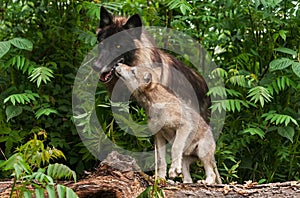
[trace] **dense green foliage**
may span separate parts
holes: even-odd
[[[224,80],[225,87],[213,87],[209,94],[227,96],[226,100],[215,101],[212,107],[212,111],[226,110],[226,119],[224,128],[218,140],[216,159],[224,182],[252,180],[262,182],[293,180],[300,180],[300,144],[299,140],[300,102],[300,14],[298,1],[282,0],[214,0],[192,1],[179,0],[165,1],[97,1],[80,1],[22,0],[17,2],[10,0],[4,0],[0,9],[0,106],[0,140],[1,156],[11,157],[16,149],[33,137],[36,132],[46,131],[48,138],[46,143],[67,153],[67,164],[73,167],[79,173],[96,165],[96,161],[83,145],[75,129],[72,119],[71,96],[73,83],[77,70],[88,51],[95,45],[96,39],[94,34],[99,18],[99,7],[104,4],[113,14],[128,15],[139,13],[142,17],[145,25],[164,26],[182,31],[196,39],[212,56],[219,68],[213,71],[213,75],[220,75]],[[152,147],[150,140],[133,138],[114,125],[110,110],[104,105],[109,101],[102,85],[97,93],[97,114],[109,137],[119,145],[133,149],[141,150]],[[144,113],[142,109],[134,109],[132,113],[138,122],[143,122]],[[203,171],[197,163],[193,168],[195,180],[203,178]],[[0,177],[7,177],[7,173],[1,169]]]
[[[38,135],[34,135],[34,138],[30,140],[20,147],[15,154],[11,156],[4,162],[0,164],[0,169],[4,171],[12,171],[12,176],[14,177],[14,181],[11,192],[10,197],[20,197],[31,198],[32,196],[37,197],[44,197],[44,193],[46,190],[48,197],[56,197],[56,191],[59,198],[63,197],[74,198],[78,197],[72,189],[63,185],[54,183],[54,179],[66,179],[73,178],[76,183],[76,173],[64,164],[54,163],[56,164],[50,164],[50,160],[61,158],[65,158],[64,154],[59,150],[48,146],[45,148],[44,142],[46,139],[46,133],[41,131]]]

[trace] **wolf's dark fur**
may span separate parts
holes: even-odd
[[[120,62],[130,66],[143,65],[147,65],[154,68],[158,66],[163,67],[162,69],[161,80],[168,86],[174,88],[176,93],[186,101],[191,103],[191,107],[199,110],[201,115],[208,124],[210,112],[209,107],[211,104],[210,98],[206,95],[208,88],[204,79],[173,56],[155,47],[155,45],[142,28],[142,22],[140,16],[136,14],[128,18],[122,17],[114,17],[103,7],[101,7],[99,27],[97,31],[97,36],[99,43],[99,55],[93,65],[95,71],[99,72],[100,80],[105,83],[109,92],[112,92],[114,86],[119,78],[115,74],[114,68]],[[128,51],[109,62],[106,61],[114,51],[124,46],[132,50]],[[122,38],[108,42],[106,42],[106,38],[107,38],[126,29],[126,34],[122,34],[124,38]],[[191,83],[188,85],[175,76],[178,72],[184,75],[184,77]],[[186,91],[191,84],[193,88],[198,100],[194,100],[189,91]],[[133,27],[135,31],[129,32],[131,31]]]

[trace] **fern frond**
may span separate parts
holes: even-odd
[[[241,106],[247,107],[248,109],[249,105],[247,102],[246,102],[242,100],[236,99],[228,99],[224,100],[217,100],[212,102],[215,103],[211,106],[212,112],[216,111],[217,109],[220,113],[223,110],[235,112],[237,110],[239,113],[241,109]]]
[[[21,70],[23,74],[27,71],[28,75],[30,75],[34,69],[36,64],[23,56],[16,55],[18,56],[15,56],[8,60],[6,64],[6,67],[12,66],[16,66],[18,70]]]
[[[46,84],[50,81],[51,81],[50,77],[51,78],[55,77],[53,75],[53,71],[50,69],[46,67],[38,67],[33,70],[31,75],[29,76],[30,80],[31,81],[36,82],[38,87],[39,87],[42,82]]]
[[[43,115],[47,115],[47,116],[53,113],[56,114],[58,114],[57,110],[50,108],[45,108],[41,107],[43,108],[38,109],[36,113],[35,114],[36,118],[38,119]]]
[[[222,86],[218,86],[210,88],[207,94],[207,95],[216,97],[217,96],[223,97],[227,97],[226,88]]]
[[[229,82],[234,85],[237,85],[242,87],[246,87],[246,77],[243,75],[234,75],[236,76],[232,76],[229,78]]]
[[[248,128],[242,131],[242,134],[249,133],[252,135],[258,135],[262,140],[264,137],[264,131],[258,127],[252,128],[254,127],[249,127],[251,128]]]
[[[22,178],[22,179],[31,180],[35,180],[39,182],[40,183],[45,184],[49,184],[53,185],[55,184],[52,178],[48,175],[43,172],[46,170],[42,169],[40,169],[36,172],[34,172],[30,175],[27,175],[23,177]]]
[[[263,107],[266,101],[267,102],[271,102],[272,96],[270,94],[269,90],[266,88],[261,86],[257,86],[249,90],[247,98],[250,98],[250,101],[254,101],[254,103],[257,103],[259,101],[261,106]]]
[[[228,75],[227,71],[221,68],[217,68],[215,69],[211,72],[212,76],[218,76],[224,78],[226,78]]]
[[[269,121],[270,123],[274,123],[276,125],[284,124],[286,126],[292,122],[293,123],[297,126],[299,126],[297,120],[296,120],[292,117],[288,115],[283,114],[279,114],[275,112],[277,111],[271,111],[267,113],[265,113],[261,116],[264,117],[265,117],[265,121]]]
[[[11,95],[4,99],[4,103],[7,103],[9,100],[14,106],[16,103],[16,102],[20,104],[25,104],[26,102],[29,103],[32,101],[36,101],[36,98],[39,98],[39,95],[37,93],[33,93],[29,90],[25,90],[25,93],[19,94],[15,94]]]
[[[77,179],[75,171],[72,170],[67,166],[63,164],[56,163],[54,164],[50,164],[47,169],[47,175],[48,175],[55,179],[59,179],[66,178],[68,179],[73,178],[74,181],[76,182]]]

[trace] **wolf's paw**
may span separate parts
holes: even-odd
[[[174,178],[180,174],[182,173],[182,168],[180,166],[176,167],[171,166],[170,170],[169,171],[169,178]]]

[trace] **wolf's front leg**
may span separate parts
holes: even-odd
[[[165,178],[166,176],[167,169],[166,156],[166,141],[159,131],[155,136],[156,153],[157,157],[157,161],[158,171],[157,173],[159,178]]]

